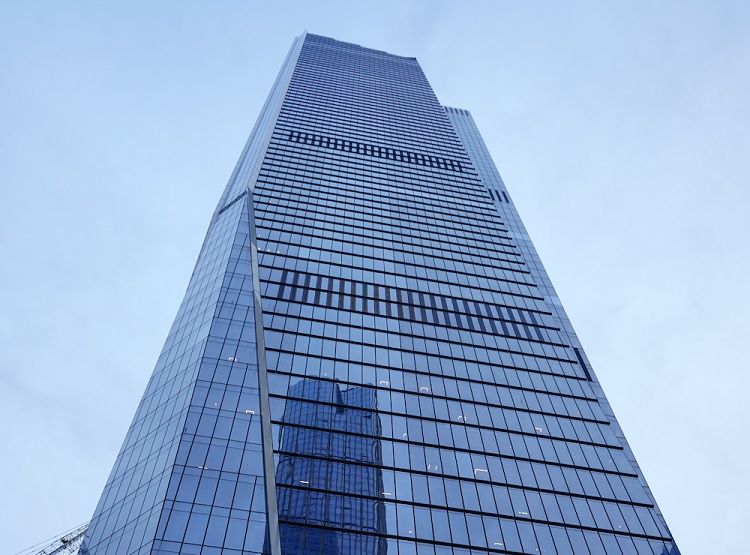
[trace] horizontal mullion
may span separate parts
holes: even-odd
[[[499,408],[519,412],[585,422],[607,426],[612,426],[609,421],[535,409],[488,402],[479,400],[470,400],[432,393],[427,394],[423,393],[395,390],[389,387],[383,387],[373,384],[356,383],[338,378],[334,379],[318,376],[310,376],[305,375],[304,379],[330,383],[338,386],[347,385],[390,393],[394,391],[418,398],[426,398],[463,403],[490,408]],[[454,421],[404,412],[383,410],[385,409],[376,408],[362,410],[373,410],[387,414],[440,422],[456,423]],[[568,438],[539,433],[535,434],[526,433],[527,435],[552,439],[561,439],[565,441],[572,441]],[[484,429],[491,429],[516,433],[516,430],[505,428],[497,428],[477,423],[472,426]],[[275,370],[274,374],[292,377],[304,377],[297,374]],[[289,394],[270,391],[270,395],[283,396],[294,399]],[[356,409],[362,409],[362,407],[342,403],[341,406]],[[591,443],[593,445],[612,447],[622,447],[607,444]],[[583,440],[575,439],[580,443],[590,443]]]
[[[395,372],[404,375],[414,375],[418,381],[421,377],[455,381],[456,383],[476,384],[483,387],[487,386],[497,388],[503,388],[524,392],[544,394],[591,402],[598,405],[600,401],[589,386],[589,397],[581,387],[581,394],[562,392],[558,390],[541,389],[532,382],[531,386],[517,385],[508,382],[488,381],[484,376],[482,380],[469,375],[449,375],[416,369],[392,368],[386,365],[381,367],[390,372]],[[539,376],[547,376],[555,380],[562,379],[566,382],[586,383],[574,377],[541,372],[528,369],[502,365],[492,366],[501,370],[510,369],[516,372],[525,372]],[[303,358],[314,359],[324,362],[340,360],[331,357],[315,354],[303,353]],[[294,367],[290,372],[278,370],[270,364],[269,371],[286,374],[291,374],[303,377],[309,374],[294,372]],[[301,353],[293,353],[273,348],[267,350],[280,354],[293,354],[298,357]],[[316,374],[312,377],[325,378]],[[361,366],[373,367],[375,366],[362,364]],[[393,381],[388,379],[389,384]]]
[[[294,241],[293,235],[300,235],[288,231],[289,237],[282,239],[274,239],[258,238],[259,251],[297,258],[303,258],[316,261],[334,262],[330,257],[326,259],[322,257],[313,257],[312,253],[326,253],[333,255],[347,256],[364,260],[381,261],[391,264],[443,272],[450,274],[470,276],[479,276],[490,279],[494,279],[499,282],[510,283],[536,290],[538,286],[532,281],[526,281],[477,272],[472,268],[460,269],[443,268],[436,265],[428,265],[429,260],[439,260],[456,261],[450,258],[434,255],[425,255],[392,249],[381,249],[385,251],[409,254],[415,257],[420,257],[427,260],[420,262],[399,260],[361,253],[349,252],[335,249],[303,244]],[[523,276],[531,277],[531,273],[518,271],[505,267],[477,262],[457,261],[461,264],[468,266],[504,272],[519,273]],[[272,245],[282,245],[307,249],[310,253],[310,257],[303,257],[299,255],[294,255],[274,249],[265,250]],[[352,263],[345,266],[353,268],[362,267]],[[344,242],[356,247],[357,243]],[[262,242],[264,249],[259,248]]]
[[[493,235],[489,233],[470,233],[468,227],[461,224],[457,227],[453,227],[429,224],[428,218],[416,218],[408,220],[374,214],[369,218],[364,217],[365,213],[355,208],[336,208],[325,204],[315,203],[307,203],[296,201],[279,202],[278,198],[266,193],[264,189],[257,189],[253,197],[268,197],[267,208],[260,206],[260,198],[255,202],[256,210],[264,210],[269,213],[286,214],[290,212],[313,215],[345,217],[351,220],[363,222],[367,227],[372,228],[377,226],[383,229],[397,228],[405,230],[432,233],[436,235],[456,235],[468,239],[487,242],[494,245],[508,246],[503,243],[492,243]],[[518,253],[505,251],[506,254],[522,256]],[[319,218],[311,218],[306,215],[305,219],[321,219]],[[377,215],[379,220],[374,220]],[[497,230],[498,234],[503,230]]]
[[[447,229],[453,229],[453,224],[463,224],[468,221],[477,222],[476,228],[488,233],[493,232],[497,233],[508,232],[507,224],[498,217],[495,221],[472,219],[470,213],[465,212],[466,217],[461,218],[454,209],[447,217],[445,211],[448,207],[436,207],[432,209],[423,209],[408,207],[396,203],[384,202],[374,196],[370,199],[353,197],[336,193],[324,193],[321,189],[293,188],[288,191],[296,193],[295,198],[282,198],[270,195],[279,204],[289,205],[302,203],[302,207],[309,206],[320,206],[361,213],[366,210],[373,214],[381,213],[383,217],[410,223],[421,218],[431,219],[438,222],[437,226]],[[259,193],[265,193],[265,189]]]
[[[413,190],[406,187],[396,187],[383,183],[361,181],[352,187],[352,182],[342,178],[343,176],[320,165],[302,168],[293,168],[288,165],[280,165],[271,170],[265,163],[259,174],[259,179],[266,182],[278,181],[300,183],[305,191],[331,195],[344,199],[351,199],[371,203],[375,201],[385,206],[393,205],[399,207],[403,206],[402,202],[407,202],[413,205],[414,209],[440,213],[449,208],[453,213],[460,212],[472,217],[480,213],[485,217],[484,222],[492,221],[493,226],[507,227],[507,223],[501,218],[489,195],[483,198],[481,203],[463,203],[458,197],[442,196],[430,196],[411,194]],[[309,183],[313,178],[317,183]],[[353,173],[356,179],[360,179]]]
[[[345,429],[326,429],[311,425],[285,422],[272,414],[272,424],[294,427],[314,431],[333,434],[340,434],[351,437],[362,438],[369,438],[407,445],[413,444],[423,448],[442,449],[453,452],[461,453],[496,456],[501,458],[532,463],[539,463],[548,465],[575,469],[633,478],[639,477],[636,473],[617,470],[611,470],[567,463],[557,462],[534,458],[515,455],[502,455],[480,450],[455,446],[446,446],[417,441],[405,440],[401,438],[386,438],[374,435],[355,432]],[[605,446],[597,446],[604,449],[622,452],[624,449]],[[535,437],[531,434],[525,434],[518,432],[509,432],[514,434]],[[565,440],[553,438],[544,438],[565,443]]]
[[[473,255],[518,265],[520,271],[529,271],[520,269],[527,266],[524,260],[518,260],[521,255],[517,252],[509,252],[494,247],[501,246],[508,246],[503,243],[489,243],[485,241],[466,238],[466,243],[451,241],[452,237],[440,234],[431,234],[427,231],[423,234],[407,233],[401,232],[402,226],[393,226],[390,231],[377,231],[381,236],[374,236],[372,226],[359,225],[351,223],[335,223],[327,219],[309,218],[294,216],[289,216],[313,223],[294,223],[286,220],[283,213],[273,212],[273,204],[264,200],[256,203],[256,228],[266,228],[272,231],[282,231],[278,226],[287,225],[296,228],[292,232],[299,233],[304,235],[321,236],[326,233],[374,237],[373,241],[396,242],[408,246],[431,249],[435,248],[434,243],[442,245],[440,249],[446,252],[457,252],[444,246],[454,247],[464,252],[468,249],[474,249]],[[500,255],[508,255],[516,257],[516,259],[501,258]],[[402,228],[412,232],[419,231],[411,228]],[[282,230],[289,233],[289,228]],[[261,192],[257,196],[264,196]],[[303,228],[307,231],[298,231]],[[316,225],[318,221],[321,225]]]
[[[293,157],[304,162],[317,159],[329,160],[333,162],[338,162],[342,169],[369,169],[373,175],[393,175],[393,170],[397,170],[399,175],[404,179],[424,182],[426,186],[430,186],[452,190],[451,187],[460,186],[462,191],[475,193],[482,195],[481,180],[477,174],[471,173],[465,169],[461,172],[423,165],[415,164],[388,158],[372,156],[345,150],[340,150],[310,145],[299,142],[289,142],[286,137],[289,132],[288,127],[279,123],[276,127],[269,146],[269,154],[282,153],[288,159]],[[331,129],[321,130],[331,135],[335,133]],[[302,126],[296,125],[293,130],[298,131]]]
[[[424,339],[438,343],[483,350],[487,352],[505,353],[509,355],[521,355],[539,359],[551,360],[557,362],[570,364],[572,367],[580,365],[577,361],[547,354],[542,354],[509,348],[489,347],[442,339],[440,340],[415,336],[408,334],[403,334],[404,336],[413,337],[420,339]],[[296,332],[296,337],[303,336],[314,339],[326,340],[334,342],[338,345],[344,344],[349,345],[387,350],[392,350],[414,355],[429,356],[440,359],[455,360],[466,362],[465,358],[447,354],[439,354],[427,352],[420,352],[412,350],[408,350],[401,347],[375,346],[363,342],[341,339],[324,338],[305,333]],[[531,340],[513,337],[497,336],[507,339],[511,339],[519,343],[537,344],[541,345],[558,346]],[[544,374],[560,375],[571,378],[587,381],[586,376],[570,375],[564,373],[558,374],[554,372],[546,372],[538,371],[539,373]],[[330,355],[331,359],[362,364],[369,364],[365,361],[350,360],[348,356],[340,359],[334,355]],[[280,346],[274,348],[294,354],[296,350],[292,348],[284,348]],[[267,328],[268,331],[276,331],[293,335],[285,330],[271,328]],[[272,310],[268,312],[281,316],[288,316],[285,314],[276,312]],[[532,369],[522,368],[521,369],[532,372]],[[327,358],[327,356],[321,354],[320,356]],[[383,366],[379,362],[377,366]],[[568,348],[561,345],[559,347]],[[497,358],[501,360],[502,356]]]
[[[498,257],[497,254],[504,251],[494,251],[487,249],[481,249],[464,245],[459,249],[444,248],[447,244],[441,241],[440,247],[432,245],[425,245],[423,241],[389,238],[373,238],[372,231],[363,226],[355,228],[362,231],[354,234],[355,226],[350,226],[351,232],[333,230],[329,227],[324,228],[311,225],[288,224],[296,229],[280,229],[278,221],[269,220],[259,216],[256,220],[256,229],[263,229],[277,233],[286,233],[323,240],[344,242],[374,248],[386,248],[386,245],[399,245],[399,249],[390,249],[406,253],[424,256],[431,256],[454,260],[467,261],[463,258],[454,258],[462,255],[480,258],[489,262],[517,264],[514,268],[499,266],[505,270],[523,274],[532,274],[516,260],[510,260]],[[400,234],[392,233],[392,236],[405,237]],[[407,239],[417,239],[412,236]],[[442,254],[433,254],[435,251]]]
[[[465,284],[448,279],[439,279],[433,275],[428,276],[410,275],[399,272],[362,267],[344,266],[334,261],[316,260],[312,262],[365,272],[371,272],[395,278],[404,277],[410,277],[439,285],[443,285],[464,287],[483,292],[491,292],[502,296],[506,301],[508,296],[532,301],[545,302],[544,297],[519,291],[515,292],[508,289],[506,284],[515,285],[515,283],[504,281],[497,278],[488,278],[481,276],[444,271],[445,275],[452,273],[457,276],[467,276],[487,282],[485,286],[481,283]],[[292,262],[300,262],[309,263],[311,259],[287,254],[278,254],[271,252],[261,252],[259,258],[260,265],[281,269],[292,269],[285,267],[279,266],[278,259],[283,259]],[[490,282],[505,283],[506,288],[493,287]],[[410,264],[402,264],[403,267],[424,268]]]
[[[353,300],[359,299],[363,302],[386,303],[407,309],[434,311],[460,316],[520,325],[529,328],[560,332],[561,328],[542,323],[528,322],[517,320],[503,316],[497,317],[493,315],[487,316],[480,313],[474,313],[454,308],[434,307],[430,305],[371,297],[367,298],[355,294],[336,291],[325,290],[318,287],[309,287],[299,284],[283,283],[271,278],[261,277],[260,281],[263,288],[262,298],[292,302],[296,304],[343,310],[337,306],[327,306],[306,302],[306,298],[310,292],[337,296],[340,304],[349,305],[343,309],[348,312],[378,316],[383,315],[350,308]],[[503,335],[481,330],[473,330],[462,327],[436,322],[386,315],[389,319],[413,322],[430,325],[436,327],[460,330],[491,335]],[[297,301],[280,295],[288,289],[294,291],[303,290],[302,301]],[[500,307],[517,310],[524,313],[534,313],[546,317],[546,313],[530,310],[520,309],[514,306],[495,304]],[[377,286],[404,292],[408,294],[412,292],[418,295],[419,291],[403,288],[392,288],[385,286]],[[426,294],[442,298],[458,301],[459,306],[464,299],[432,294]],[[268,293],[268,286],[278,286],[278,291],[272,295]],[[567,343],[558,345],[568,347]],[[333,278],[340,281],[342,278]],[[516,338],[518,336],[505,336]]]

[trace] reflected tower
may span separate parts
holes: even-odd
[[[382,467],[380,439],[381,429],[378,416],[375,387],[352,386],[343,390],[335,381],[304,378],[292,378],[293,383],[286,388],[288,399],[273,399],[272,414],[282,415],[277,448],[276,480],[282,553],[355,553],[385,555],[386,547],[384,536],[386,532]],[[343,530],[360,530],[367,534],[349,534]]]

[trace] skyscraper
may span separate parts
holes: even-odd
[[[679,552],[469,112],[440,105],[416,60],[307,34],[296,39],[217,207],[183,301],[87,532],[81,553],[210,553],[472,554],[477,553],[675,555]]]

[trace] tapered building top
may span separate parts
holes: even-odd
[[[673,539],[469,112],[440,105],[417,61],[307,33],[295,40],[214,214],[187,292],[93,517],[81,553],[202,553],[467,554],[472,553],[678,555]]]

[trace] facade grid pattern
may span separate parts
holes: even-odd
[[[467,110],[441,106],[416,60],[305,33],[295,42],[215,213],[186,297],[96,512],[81,553],[205,553],[216,555],[324,553],[393,555],[546,554],[680,555],[673,539],[477,129]]]

